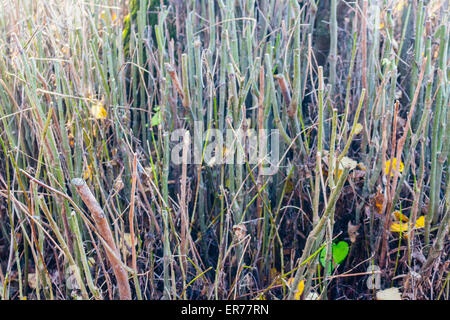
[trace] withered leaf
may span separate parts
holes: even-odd
[[[236,224],[238,225],[234,225],[232,229],[233,229],[234,234],[236,237],[237,241],[242,241],[245,237],[247,233],[247,229],[245,225],[243,224]]]
[[[376,195],[374,196],[373,203],[374,208],[376,213],[381,214],[382,214],[383,208],[384,195],[383,194],[381,190],[381,188],[378,188]]]
[[[358,235],[359,235],[358,231],[360,227],[360,224],[356,225],[353,225],[349,220],[347,231],[351,242],[354,243],[355,243]]]

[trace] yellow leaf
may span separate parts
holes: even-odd
[[[301,280],[298,285],[297,290],[294,297],[296,301],[297,300],[300,300],[301,294],[303,293],[304,289],[304,280]],[[289,287],[294,282],[294,278],[290,278],[287,283],[288,283]]]
[[[383,206],[382,202],[376,202],[375,204],[376,208],[376,212],[379,214],[382,214],[382,206]]]
[[[416,221],[415,226],[415,228],[423,228],[425,225],[425,218],[424,216],[420,216]]]
[[[392,223],[391,227],[390,228],[391,232],[407,232],[409,228],[408,229],[408,224],[404,223]]]
[[[91,113],[94,118],[97,119],[105,119],[107,116],[107,112],[104,107],[102,102],[100,101],[97,102],[92,104]]]
[[[393,158],[392,163],[391,173],[391,177],[393,177],[396,169],[397,163],[397,159],[395,158]],[[391,160],[387,160],[385,164],[385,174],[386,176],[389,172],[390,167],[391,163]],[[400,159],[399,170],[400,173],[403,172],[404,168],[404,165],[402,161]]]
[[[86,180],[90,180],[92,177],[92,165],[88,165],[83,171],[83,179]]]
[[[391,227],[390,228],[391,232],[407,232],[409,229],[409,225],[408,223],[404,223],[401,222],[397,223],[392,223]],[[423,228],[425,224],[425,218],[424,216],[420,216],[416,221],[415,228],[414,226],[415,229],[419,228]]]
[[[393,213],[395,217],[398,221],[407,222],[409,221],[409,218],[403,214],[399,211],[394,211]]]
[[[355,127],[355,135],[357,135],[362,131],[363,127],[360,123],[357,123]]]
[[[94,258],[93,257],[89,257],[88,259],[88,263],[89,267],[90,267],[92,268],[96,263]]]
[[[303,280],[299,282],[298,288],[296,293],[295,294],[295,300],[300,300],[301,294],[303,293],[304,287],[304,280]]]

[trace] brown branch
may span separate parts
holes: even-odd
[[[134,222],[134,218],[135,196],[136,191],[137,171],[137,156],[138,155],[134,154],[133,161],[132,184],[131,196],[130,205],[129,215],[130,233],[130,238],[132,253],[132,269],[137,273],[136,251],[135,244]]]
[[[113,252],[106,250],[106,254],[111,264],[116,277],[119,290],[120,300],[131,300],[131,292],[129,284],[127,271],[121,266],[122,262],[119,257],[119,252],[114,242],[111,230],[103,210],[99,204],[83,179],[79,178],[74,178],[72,182],[81,198],[88,208],[92,215],[99,233],[104,239]]]
[[[285,103],[288,107],[288,114],[290,118],[294,117],[297,109],[297,105],[291,106],[291,96],[289,88],[287,83],[283,75],[279,74],[274,76],[277,80],[279,85],[281,89],[282,94],[285,101]]]
[[[182,87],[176,72],[174,68],[168,63],[165,63],[165,66],[171,78],[178,93],[183,101],[184,101],[184,96]]]
[[[399,176],[399,168],[404,145],[411,126],[411,119],[414,113],[415,107],[417,103],[419,94],[423,79],[426,65],[427,57],[425,57],[422,66],[409,112],[403,134],[397,144],[396,157],[397,158],[391,190],[390,189],[391,194],[389,199],[393,199],[397,188],[397,184]],[[390,220],[391,210],[393,207],[391,200],[387,205],[386,214],[384,224],[383,232],[382,247],[380,257],[380,267],[383,268],[384,266],[385,260],[387,253],[387,246],[389,235],[389,224]],[[391,165],[392,166],[393,159],[392,158]]]

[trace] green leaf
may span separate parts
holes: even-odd
[[[349,247],[348,243],[344,241],[340,241],[339,243],[333,243],[332,246],[332,263],[329,264],[329,273],[340,264],[344,261],[347,256],[349,251]],[[320,256],[319,260],[322,266],[325,268],[326,262],[326,248],[323,248],[320,254]]]
[[[155,126],[159,125],[160,124],[162,119],[161,116],[161,112],[158,107],[158,109],[157,112],[152,116],[151,123],[152,127]]]

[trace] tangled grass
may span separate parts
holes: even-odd
[[[450,206],[450,180],[448,154],[450,146],[448,60],[449,43],[448,0],[380,1],[216,0],[189,1],[117,0],[1,0],[0,21],[0,298],[10,299],[373,299],[379,289],[398,287],[403,299],[449,299],[448,230]],[[234,143],[222,149],[211,136],[229,131]],[[259,155],[252,163],[250,154],[255,147],[280,156],[275,159]],[[265,132],[280,132],[278,141]],[[193,154],[200,155],[199,161],[188,161]],[[267,167],[276,168],[271,174],[264,174]]]

